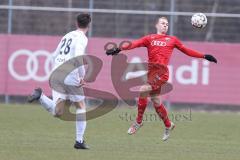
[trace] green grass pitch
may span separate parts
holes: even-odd
[[[188,111],[179,113],[169,113],[173,115],[180,115],[178,118],[173,116],[175,121],[176,127],[172,133],[170,139],[166,142],[162,142],[163,125],[161,121],[152,119],[149,116],[147,121],[137,134],[131,136],[127,134],[127,130],[131,123],[131,117],[124,116],[126,114],[134,116],[136,110],[128,108],[119,108],[99,118],[88,121],[85,140],[91,148],[90,150],[75,150],[73,147],[75,136],[75,122],[67,122],[54,118],[38,105],[8,105],[0,104],[0,160],[25,160],[29,159],[34,160],[110,160],[185,160],[240,160],[240,115],[237,113],[202,113],[192,112],[190,117]],[[147,115],[155,113],[151,110],[147,110]]]

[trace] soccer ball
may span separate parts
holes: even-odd
[[[204,28],[207,24],[207,18],[205,14],[201,13],[195,13],[191,18],[192,27],[193,26],[197,28]]]

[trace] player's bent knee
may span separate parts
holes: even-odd
[[[158,97],[151,97],[151,100],[154,104],[159,105],[161,104],[161,99]]]
[[[64,114],[64,110],[65,108],[70,106],[70,103],[67,101],[63,99],[59,98],[56,103],[55,113],[55,117],[59,117],[63,115]]]
[[[62,116],[64,112],[61,110],[56,110],[55,113],[55,117],[61,117]]]
[[[75,107],[78,109],[85,109],[85,105],[84,101],[80,101],[78,102],[74,102]]]
[[[151,90],[151,86],[149,85],[145,85],[140,87],[140,92],[146,92]]]
[[[140,90],[140,97],[147,97],[151,90],[151,86],[149,85],[145,85],[141,87]]]
[[[62,107],[57,106],[55,109],[55,117],[59,117],[63,115],[64,113],[64,107],[60,106]]]

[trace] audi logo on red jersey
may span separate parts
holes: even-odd
[[[151,43],[152,46],[166,46],[167,45],[166,42],[163,41],[153,40]]]

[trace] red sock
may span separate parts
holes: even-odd
[[[140,124],[142,123],[143,115],[145,111],[147,104],[147,98],[142,98],[140,97],[138,101],[138,112],[136,120],[137,123]]]
[[[163,121],[165,125],[165,127],[169,128],[171,126],[171,122],[168,117],[167,112],[167,111],[162,103],[160,106],[156,104],[154,104],[154,107],[159,116]]]

